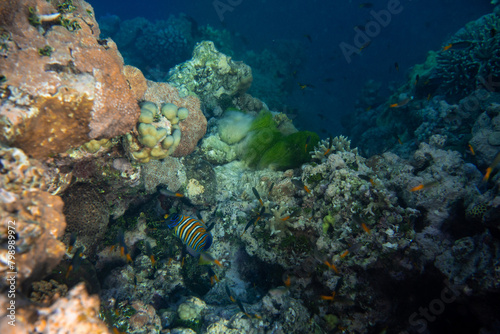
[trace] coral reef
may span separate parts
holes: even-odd
[[[493,13],[484,16],[475,21],[468,23],[465,27],[461,29],[444,44],[449,47],[444,47],[442,51],[437,55],[437,66],[431,78],[439,83],[438,93],[444,94],[455,99],[464,97],[476,89],[481,86],[485,87],[490,82],[500,79],[500,57],[499,36],[491,32],[500,29],[500,21],[497,13]]]
[[[407,82],[382,99],[380,82],[367,81],[356,104],[356,118],[349,123],[362,147],[358,150],[348,137],[319,138],[315,132],[297,130],[287,114],[269,110],[266,104],[246,93],[252,81],[251,68],[216,50],[214,42],[197,43],[192,59],[176,66],[168,73],[171,82],[150,82],[137,67],[125,66],[112,40],[99,40],[92,8],[82,1],[22,0],[17,7],[11,2],[0,5],[0,58],[17,62],[32,60],[40,68],[25,82],[10,69],[0,85],[0,121],[18,126],[4,132],[4,141],[13,147],[0,146],[0,218],[8,223],[0,230],[0,290],[15,289],[17,322],[14,332],[8,323],[10,296],[0,294],[0,333],[351,333],[418,332],[411,314],[449,290],[455,293],[454,305],[446,308],[447,314],[428,324],[430,333],[455,321],[454,328],[460,328],[463,320],[481,323],[474,327],[493,325],[499,309],[484,307],[496,301],[500,286],[500,94],[468,82],[458,84],[464,92],[456,101],[457,73],[439,74],[448,65],[459,72],[476,70],[462,61],[466,68],[442,61],[446,56],[461,57],[463,49],[493,56],[479,60],[476,74],[464,73],[467,80],[478,74],[496,76],[496,16],[483,17],[450,40],[451,47],[431,53],[424,64],[412,68]],[[167,69],[202,35],[216,37],[223,50],[232,51],[232,35],[209,27],[198,28],[193,19],[182,16],[152,23],[144,19],[122,20],[106,16],[104,33],[116,37],[127,61],[144,70],[147,78],[164,78]],[[293,73],[304,60],[302,44],[279,40],[272,49],[246,55],[257,64],[256,78],[269,78],[266,67],[276,80],[263,83],[256,91],[266,90],[271,104],[277,104],[297,83]],[[191,232],[202,223],[213,237],[210,249],[197,255],[167,227],[167,214],[185,215]],[[61,118],[80,132],[65,123],[53,122],[58,130],[31,128],[57,116],[56,112],[75,113]],[[39,147],[22,142],[27,137],[41,140]],[[118,92],[123,92],[122,109],[116,107]],[[17,271],[15,285],[6,272]],[[75,137],[63,143],[64,135]]]
[[[231,58],[217,51],[212,41],[204,41],[197,44],[194,49],[192,59],[176,66],[169,71],[168,82],[178,88],[182,95],[186,95],[190,92],[196,93],[204,104],[211,109],[218,105],[217,100],[224,96],[232,97],[244,93],[250,88],[252,81],[252,73],[250,67],[241,62],[235,62]]]
[[[128,132],[134,125],[139,115],[138,107],[122,73],[123,62],[113,41],[100,41],[99,36],[99,28],[93,16],[92,6],[82,0],[74,0],[70,8],[63,11],[59,19],[51,21],[39,21],[46,15],[58,12],[58,8],[50,2],[40,0],[34,1],[25,1],[17,2],[3,2],[0,9],[2,14],[3,30],[9,33],[11,42],[8,55],[0,64],[0,71],[5,79],[1,86],[3,93],[0,102],[1,141],[20,148],[33,157],[43,158],[55,153],[61,153],[72,147],[76,147],[92,139],[111,138]],[[50,55],[44,56],[39,55],[39,48],[49,45],[52,51]]]
[[[110,333],[106,325],[98,318],[100,302],[98,296],[89,296],[85,289],[84,284],[80,283],[69,291],[67,295],[59,299],[49,306],[36,308],[33,303],[28,307],[16,309],[16,316],[15,327],[8,325],[7,309],[8,301],[6,295],[2,294],[0,297],[0,303],[2,306],[0,325],[3,333],[17,333],[21,334],[28,333],[66,333],[70,331],[73,333],[99,333],[106,334]]]
[[[8,277],[7,272],[17,272],[16,280],[19,287],[27,285],[34,280],[40,279],[56,266],[64,254],[64,244],[58,240],[64,232],[66,225],[65,217],[62,213],[63,203],[60,197],[52,195],[45,191],[46,180],[44,176],[44,170],[36,164],[32,164],[28,158],[19,148],[0,148],[0,164],[1,168],[0,187],[0,217],[4,223],[0,231],[2,243],[2,248],[0,252],[0,271],[2,275],[0,282],[0,287],[4,288],[8,285],[6,280]]]

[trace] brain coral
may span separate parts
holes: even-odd
[[[55,153],[60,153],[96,138],[109,138],[126,133],[133,127],[139,115],[139,109],[130,89],[122,73],[123,61],[114,43],[110,40],[100,40],[99,36],[100,32],[91,6],[83,0],[73,0],[71,9],[63,10],[59,20],[40,23],[41,15],[58,13],[58,5],[42,0],[22,0],[18,1],[1,1],[0,11],[3,35],[9,36],[8,56],[0,61],[0,72],[2,76],[0,106],[0,140],[14,146],[21,148],[28,154],[40,159]]]
[[[84,254],[88,257],[92,257],[96,250],[106,231],[109,220],[109,212],[107,204],[104,198],[94,186],[86,183],[76,183],[69,188],[63,196],[64,204],[63,212],[66,217],[67,227],[67,234],[74,233],[78,236],[78,242],[85,246]]]

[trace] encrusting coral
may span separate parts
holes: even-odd
[[[28,282],[41,278],[56,266],[64,254],[65,246],[59,239],[62,235],[66,226],[65,218],[62,213],[63,203],[60,197],[52,195],[45,191],[47,182],[43,168],[31,162],[21,149],[13,148],[0,148],[0,218],[4,223],[0,230],[1,247],[0,254],[0,288],[7,286],[7,272],[17,271],[16,281],[19,287]],[[12,251],[12,236],[15,236],[15,247]]]
[[[55,153],[61,153],[72,147],[76,147],[92,139],[111,138],[128,132],[134,125],[139,115],[139,109],[122,73],[123,63],[115,44],[111,40],[103,41],[99,39],[99,29],[94,17],[92,7],[83,0],[73,0],[69,8],[61,9],[60,19],[51,21],[39,21],[46,15],[59,12],[57,6],[50,2],[39,0],[34,1],[25,0],[14,2],[2,2],[0,6],[0,15],[2,19],[2,28],[12,41],[8,56],[0,62],[0,72],[5,80],[1,84],[0,88],[3,93],[0,102],[0,111],[1,141],[20,148],[33,157],[43,158]],[[53,50],[48,56],[39,56],[39,49],[47,45]]]

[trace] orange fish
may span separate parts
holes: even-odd
[[[305,151],[307,154],[307,148],[311,138],[311,135],[309,135],[306,140],[305,147]]]
[[[451,43],[447,45],[442,48],[442,51],[446,51],[453,47],[453,44]]]
[[[320,298],[323,300],[329,301],[333,301],[335,297],[336,294],[335,290],[330,296],[320,295]]]
[[[431,188],[439,183],[440,182],[435,181],[424,184],[420,184],[410,189],[411,192],[420,191],[422,190]]]
[[[211,263],[215,263],[217,266],[222,267],[222,264],[216,259],[211,255],[210,254],[205,252],[201,252],[200,257],[200,262]]]
[[[65,276],[66,280],[69,276],[70,272],[74,270],[77,271],[80,266],[82,259],[84,247],[82,246],[78,248],[73,256],[70,266],[69,266]]]
[[[145,248],[146,254],[150,259],[153,268],[154,267],[156,266],[156,261],[153,253],[152,248],[149,242],[147,240],[145,243]]]
[[[484,182],[488,181],[494,168],[500,163],[500,151],[495,157],[494,161],[492,163],[486,170],[485,176],[483,178],[483,182]]]
[[[366,233],[371,234],[371,231],[365,223],[362,223],[361,226]]]
[[[325,266],[326,265],[331,269],[335,271],[335,273],[339,274],[340,272],[337,267],[333,264],[330,264],[326,259],[324,262]]]
[[[284,282],[285,286],[288,288],[289,288],[291,284],[291,280],[290,276],[287,276],[287,278]]]
[[[283,221],[289,220],[288,219],[292,216],[289,215],[283,218],[280,219]]]
[[[161,188],[160,193],[168,197],[184,197],[184,195],[180,193],[171,191],[167,189],[162,189]]]
[[[393,108],[398,108],[406,105],[415,97],[411,96],[397,103],[392,104],[388,107]]]
[[[345,258],[349,253],[349,250],[345,250],[340,256],[341,259]]]
[[[310,189],[305,185],[304,184],[301,180],[293,179],[292,178],[292,182],[297,188],[305,190],[306,192],[310,194]]]
[[[76,235],[73,231],[70,236],[69,246],[67,252],[70,253],[71,253],[72,250],[76,242]]]
[[[474,156],[475,156],[475,152],[472,146],[470,145],[472,144],[468,144],[468,149],[469,147],[470,153]]]
[[[332,136],[330,136],[329,139],[329,145],[327,150],[325,151],[324,156],[326,156],[331,150],[333,142]]]

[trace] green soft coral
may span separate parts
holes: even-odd
[[[319,137],[316,133],[308,131],[297,132],[287,136],[281,134],[277,127],[272,115],[270,111],[261,111],[257,118],[253,122],[251,126],[248,140],[246,142],[245,152],[243,158],[250,166],[260,168],[272,167],[281,170],[289,168],[295,168],[310,160],[309,152],[319,141]]]

